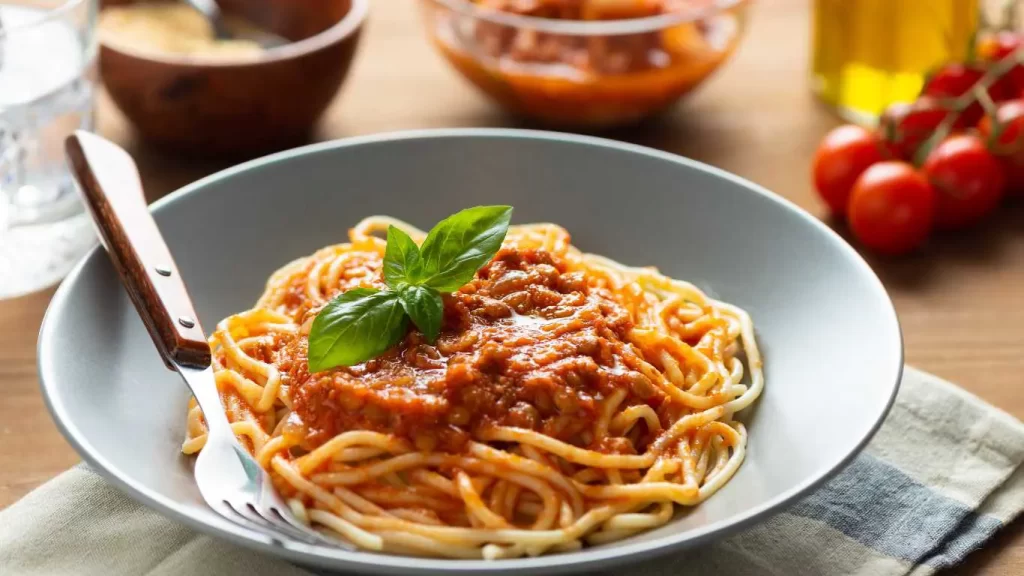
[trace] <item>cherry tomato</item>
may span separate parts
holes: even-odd
[[[1000,60],[1018,49],[1022,44],[1022,37],[1011,31],[999,31],[994,34],[986,35],[978,41],[977,52],[978,56],[982,59],[990,62]]]
[[[957,97],[969,91],[982,76],[984,71],[958,63],[950,63],[942,67],[931,76],[923,90],[922,94],[938,98],[944,98]]]
[[[1000,31],[979,40],[977,49],[978,55],[984,60],[991,62],[999,61],[1015,52],[1024,45],[1024,39],[1018,34],[1011,31]],[[1006,99],[1024,96],[1024,66],[1016,65],[1004,77],[997,81],[993,88],[999,88],[996,95],[1006,95]],[[996,98],[997,103],[1000,98]]]
[[[924,243],[931,229],[935,197],[935,192],[925,177],[910,164],[900,161],[884,161],[871,166],[858,179],[851,193],[848,218],[849,224],[856,238],[865,245],[879,252],[894,255],[910,252]]]
[[[921,144],[929,138],[948,113],[935,99],[925,96],[910,104],[898,103],[888,107],[881,118],[880,131],[895,159],[912,160],[915,152]]]
[[[1006,181],[1007,194],[1024,195],[1024,100],[1016,99],[999,104],[996,114],[996,123],[1001,131],[997,138],[993,141],[994,126],[991,118],[987,116],[982,119],[978,126],[981,136],[1001,164]]]
[[[812,167],[813,180],[818,193],[835,215],[845,213],[851,189],[859,176],[871,165],[884,159],[880,138],[875,133],[856,125],[844,125],[834,129],[827,134],[816,151]]]
[[[1005,179],[998,161],[986,148],[981,139],[972,135],[954,135],[939,143],[929,155],[922,168],[926,176],[936,192],[935,223],[938,228],[950,230],[965,227],[976,223],[995,208],[1004,193]]]
[[[938,99],[945,100],[956,98],[970,91],[985,73],[981,69],[958,63],[952,63],[942,67],[930,78],[923,89],[922,94]],[[957,128],[964,128],[976,125],[983,114],[983,107],[975,101],[962,112],[956,124]]]

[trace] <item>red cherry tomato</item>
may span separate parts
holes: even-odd
[[[1003,59],[1020,49],[1024,43],[1024,38],[1012,31],[1001,31],[980,39],[977,48],[978,55],[984,60],[991,62],[995,62]],[[1016,65],[1002,78],[997,81],[993,87],[993,96],[997,102],[1011,98],[1024,97],[1024,66]]]
[[[1000,60],[1018,49],[1022,44],[1022,37],[1011,31],[1000,31],[993,34],[987,35],[980,39],[977,46],[977,54],[982,59],[990,62]]]
[[[983,75],[981,70],[958,63],[952,63],[943,66],[931,76],[923,90],[922,94],[938,98],[944,98],[957,97],[968,92]]]
[[[926,176],[936,192],[935,223],[938,228],[947,230],[962,228],[976,223],[995,208],[1004,193],[1005,179],[998,161],[985,147],[981,139],[972,135],[954,135],[939,143],[929,155],[922,168]]]
[[[925,96],[912,103],[897,103],[888,107],[881,118],[880,131],[895,159],[912,160],[915,153],[919,146],[930,137],[938,126],[947,117],[948,111],[942,108],[935,99]]]
[[[885,161],[871,166],[858,179],[851,194],[848,218],[849,224],[856,238],[868,247],[882,253],[896,255],[910,252],[924,243],[931,229],[934,208],[935,194],[927,179],[910,164],[900,161]]]
[[[952,63],[942,67],[930,78],[923,89],[922,94],[938,99],[946,100],[958,97],[969,92],[985,73],[981,70],[958,63]],[[957,128],[963,128],[976,125],[983,114],[983,107],[976,102],[965,108],[956,124]]]
[[[845,214],[851,189],[859,176],[871,165],[884,159],[880,138],[874,133],[862,127],[854,125],[844,125],[834,129],[827,134],[816,151],[812,168],[813,180],[818,193],[834,214]]]
[[[982,138],[1001,164],[1006,181],[1007,193],[1013,195],[1024,195],[1024,100],[1014,99],[1002,103],[998,106],[996,114],[996,124],[1001,131],[993,142],[993,132],[995,128],[991,118],[987,116],[982,119],[978,126]]]

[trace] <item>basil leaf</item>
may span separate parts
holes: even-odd
[[[443,316],[443,301],[440,293],[433,289],[423,286],[404,284],[399,288],[398,292],[402,306],[415,325],[426,337],[429,343],[433,343],[438,336]]]
[[[478,269],[490,260],[499,249],[508,229],[512,211],[511,206],[479,206],[461,211],[443,220],[431,230],[421,246],[422,271],[420,284],[428,286],[442,292],[454,292],[472,279]]]
[[[414,283],[419,275],[421,258],[420,251],[418,247],[408,234],[394,226],[388,226],[386,248],[383,263],[383,275],[388,286],[394,289],[402,282]]]
[[[316,316],[310,330],[308,346],[308,363],[310,372],[317,372],[340,366],[350,366],[376,357],[400,341],[405,334],[407,319],[396,292],[357,288],[343,293],[332,300]]]

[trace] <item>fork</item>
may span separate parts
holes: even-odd
[[[180,274],[167,246],[147,208],[137,167],[127,152],[108,140],[83,131],[77,131],[65,141],[66,153],[80,193],[92,216],[100,237],[130,298],[143,321],[167,367],[178,372],[185,381],[202,410],[208,427],[207,440],[195,463],[195,480],[201,494],[208,505],[225,518],[245,527],[258,530],[279,543],[292,539],[307,543],[355,548],[339,540],[329,539],[297,520],[273,486],[266,472],[239,443],[225,414],[214,378],[210,348]]]

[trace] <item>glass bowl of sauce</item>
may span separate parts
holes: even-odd
[[[748,0],[421,0],[423,18],[431,41],[461,74],[510,112],[549,125],[573,128],[607,128],[635,123],[666,109],[702,82],[727,60],[739,43],[745,29]]]

